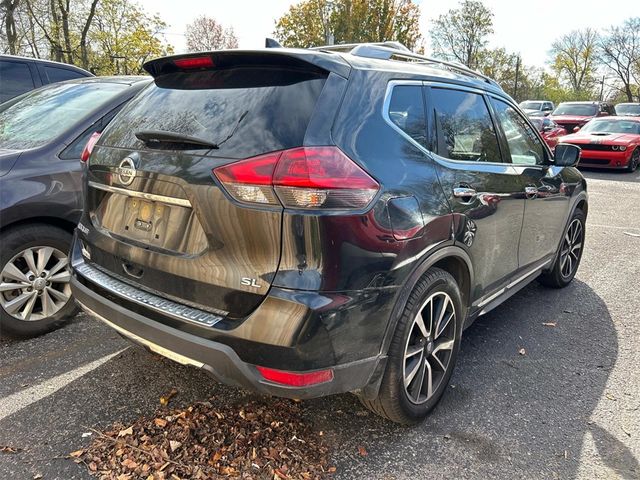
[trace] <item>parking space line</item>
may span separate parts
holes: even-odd
[[[626,226],[628,227],[618,226],[608,225],[596,224],[592,224],[588,222],[586,223],[587,227],[604,228],[626,230],[640,230],[640,227]]]
[[[70,383],[104,364],[117,355],[123,352],[126,348],[100,358],[92,362],[52,378],[42,383],[33,386],[0,399],[0,421],[7,417],[56,392]]]

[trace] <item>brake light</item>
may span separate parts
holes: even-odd
[[[82,162],[87,162],[92,152],[94,147],[101,135],[101,132],[94,132],[90,137],[85,146],[81,154],[81,158],[80,158]]]
[[[188,69],[209,68],[214,66],[212,58],[208,56],[201,57],[192,57],[186,58],[176,59],[172,62],[179,68],[184,69]]]
[[[257,366],[256,367],[265,380],[275,383],[288,386],[301,387],[310,386],[332,381],[334,377],[333,370],[329,369],[303,373],[292,372]]]
[[[229,194],[240,202],[274,205],[281,204],[287,208],[310,209],[361,209],[369,205],[379,189],[379,184],[349,158],[338,147],[301,147],[267,154],[254,157],[214,169],[214,173]]]

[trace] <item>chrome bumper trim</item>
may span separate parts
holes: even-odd
[[[88,185],[93,188],[111,193],[115,193],[137,198],[145,199],[151,201],[155,201],[167,204],[190,208],[192,207],[191,202],[187,199],[165,196],[121,188],[99,183],[89,180]]]
[[[179,303],[161,297],[134,287],[115,278],[114,278],[85,262],[74,265],[74,271],[93,283],[115,295],[151,309],[161,314],[180,320],[197,324],[201,326],[211,327],[223,320],[223,317]]]

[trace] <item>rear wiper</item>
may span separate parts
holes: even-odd
[[[220,147],[216,143],[196,137],[176,132],[156,130],[139,130],[134,133],[135,136],[146,144],[152,146],[157,144],[168,143],[191,145],[195,147],[203,147],[213,149],[217,149]]]

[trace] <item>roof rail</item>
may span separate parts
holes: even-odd
[[[464,75],[484,81],[501,89],[500,85],[490,78],[462,64],[442,60],[414,53],[399,42],[382,42],[378,43],[367,43],[336,45],[317,47],[313,49],[318,50],[335,51],[349,53],[355,56],[387,60],[398,60],[429,65],[442,68]]]
[[[311,47],[310,49],[313,50],[332,51],[350,53],[357,47],[364,45],[379,46],[390,48],[410,53],[410,51],[406,46],[399,42],[395,41],[384,41],[386,42],[364,43],[336,44],[332,45],[327,45],[315,47]]]

